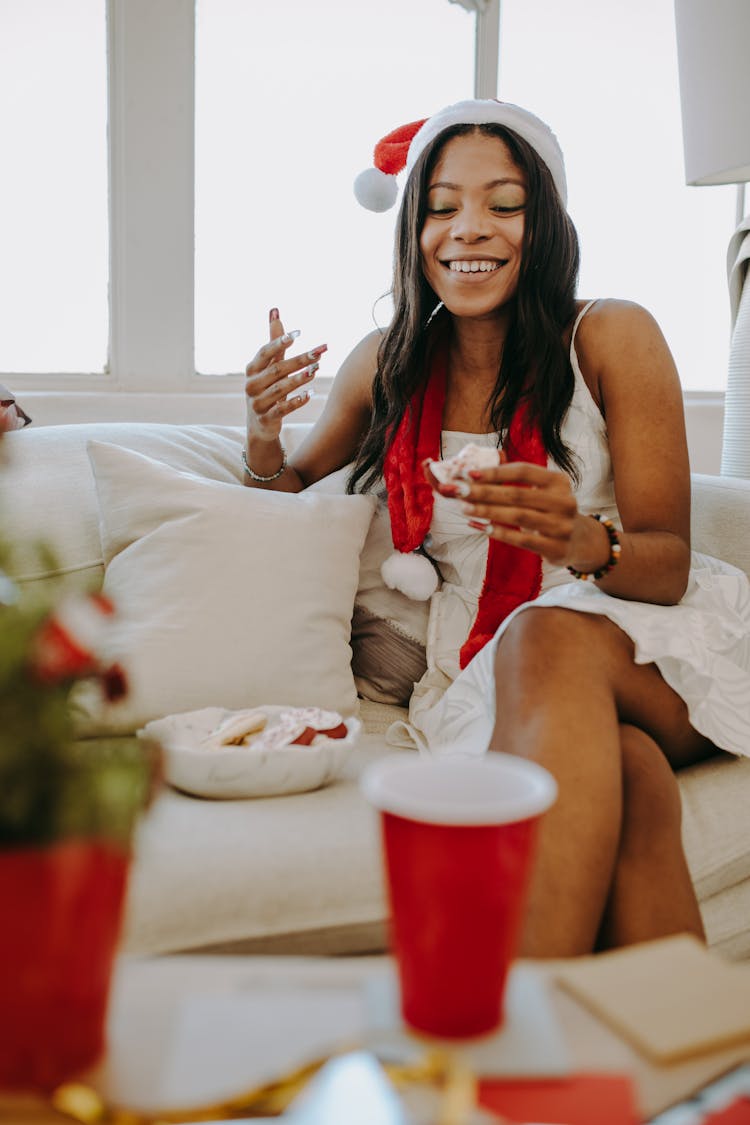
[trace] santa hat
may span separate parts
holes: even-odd
[[[378,142],[374,150],[374,166],[359,173],[354,183],[355,195],[360,204],[369,210],[380,212],[390,209],[397,200],[396,175],[405,168],[408,176],[423,151],[440,133],[451,126],[465,124],[475,125],[493,123],[504,126],[520,136],[533,148],[549,170],[563,205],[567,203],[567,189],[563,154],[556,137],[543,121],[530,112],[514,104],[490,99],[473,99],[459,102],[441,110],[430,118],[399,127]]]

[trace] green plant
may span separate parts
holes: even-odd
[[[110,663],[104,653],[115,609],[101,593],[70,591],[62,581],[51,593],[41,596],[10,578],[13,545],[0,534],[0,848],[43,843],[75,835],[103,835],[127,843],[135,817],[146,801],[153,771],[154,748],[128,739],[76,742],[69,698],[72,687],[81,680],[96,680],[109,701],[126,694],[127,680],[120,666]],[[40,546],[40,559],[51,569],[50,553]]]

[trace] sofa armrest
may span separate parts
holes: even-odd
[[[692,474],[692,509],[691,528],[693,549],[723,560],[740,568],[750,575],[750,480],[701,474]]]

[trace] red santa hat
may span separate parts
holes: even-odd
[[[408,176],[424,149],[444,130],[454,125],[495,123],[506,127],[522,137],[536,152],[548,168],[563,205],[567,203],[567,188],[563,154],[556,137],[547,125],[531,112],[511,103],[488,99],[472,99],[456,103],[441,110],[430,118],[400,126],[378,142],[374,150],[374,166],[360,173],[354,181],[354,193],[360,204],[369,210],[380,212],[390,209],[397,200],[396,176],[405,168]]]

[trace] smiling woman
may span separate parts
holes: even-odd
[[[375,147],[375,168],[386,178],[407,170],[395,237],[392,323],[362,339],[341,366],[321,418],[289,459],[280,443],[281,424],[304,404],[320,347],[286,357],[297,333],[285,331],[278,308],[271,308],[268,339],[246,368],[247,435],[245,484],[296,493],[349,464],[348,491],[373,491],[387,512],[395,554],[382,568],[383,580],[411,598],[430,599],[423,674],[410,695],[408,721],[392,725],[389,741],[436,755],[475,755],[498,750],[545,764],[559,785],[559,802],[544,818],[522,945],[526,955],[565,956],[683,931],[702,935],[702,924],[681,844],[679,793],[672,771],[723,750],[747,753],[750,720],[744,700],[750,695],[750,647],[734,642],[750,630],[750,587],[744,575],[719,561],[690,553],[690,484],[681,391],[672,356],[653,316],[627,300],[578,298],[578,236],[569,215],[562,151],[552,131],[538,118],[518,105],[487,99],[460,102],[392,133]],[[435,461],[464,462],[467,442],[477,454],[457,480],[431,468]],[[731,652],[730,667],[717,676],[715,655]],[[376,175],[378,210],[392,194]],[[699,684],[713,682],[710,703]]]

